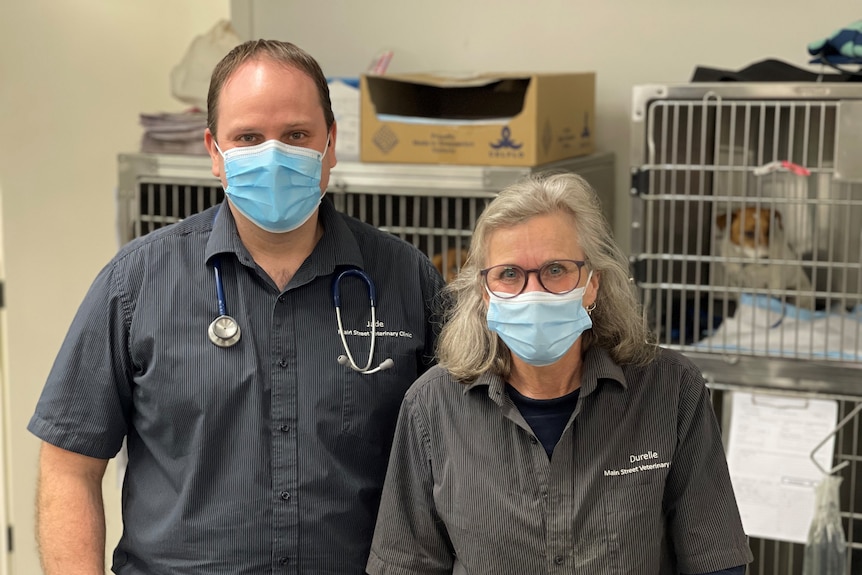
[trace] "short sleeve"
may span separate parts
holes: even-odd
[[[422,410],[415,394],[408,394],[400,410],[369,559],[366,571],[372,575],[431,575],[452,573],[453,557],[444,526],[436,514],[433,499],[433,477],[427,428],[420,417]]]
[[[715,571],[750,563],[752,557],[742,525],[728,470],[720,432],[705,383],[693,366],[683,373],[680,390],[679,405],[677,448],[668,478],[664,504],[668,521],[668,528],[680,572],[694,574]]]
[[[116,262],[112,262],[101,271],[90,287],[76,314],[58,353],[27,429],[43,440],[60,448],[96,458],[109,459],[118,453],[127,430],[127,411],[131,403],[129,382],[131,373],[127,342],[128,336],[125,307],[114,280]]]

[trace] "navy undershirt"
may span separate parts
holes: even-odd
[[[564,396],[551,399],[532,399],[520,393],[511,385],[506,384],[507,393],[538,439],[542,444],[549,458],[550,458],[557,443],[577,404],[580,388]]]

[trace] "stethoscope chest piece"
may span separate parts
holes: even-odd
[[[208,328],[208,336],[211,342],[217,346],[225,348],[230,347],[238,342],[241,335],[241,331],[235,319],[228,315],[220,315],[211,322]]]

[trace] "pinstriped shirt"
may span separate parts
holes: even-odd
[[[594,347],[585,354],[580,398],[550,460],[506,392],[502,378],[486,374],[467,387],[455,382],[442,367],[432,368],[412,386],[402,405],[368,566],[370,575],[481,574],[674,575],[678,573],[705,573],[748,563],[752,558],[731,487],[718,427],[701,374],[688,359],[667,349],[648,367],[617,366],[605,351]]]
[[[431,320],[442,280],[426,256],[402,240],[339,213],[324,200],[319,213],[326,233],[283,291],[278,289],[241,244],[230,211],[224,206],[214,224],[214,208],[142,237],[124,247],[97,277],[80,308],[59,353],[28,429],[42,439],[62,448],[97,458],[113,458],[127,435],[129,460],[123,488],[124,533],[114,554],[113,572],[124,575],[157,574],[258,575],[264,573],[360,574],[364,571],[398,409],[406,389],[430,364],[436,330]],[[343,266],[362,268],[377,285],[376,339],[373,366],[390,357],[395,365],[376,374],[362,375],[335,361],[344,352],[333,306],[332,273]],[[364,366],[370,350],[370,305],[365,283],[349,276],[340,285],[344,337],[357,363]],[[243,335],[234,347],[218,348],[207,339],[207,326],[218,313],[212,261],[220,257],[227,310],[239,323]]]

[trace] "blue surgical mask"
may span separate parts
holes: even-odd
[[[256,146],[234,147],[223,153],[216,143],[216,148],[223,157],[227,187],[225,192],[234,207],[254,224],[266,231],[280,233],[291,231],[301,226],[313,215],[321,200],[320,186],[323,154],[313,149],[292,146],[276,140],[269,140]]]
[[[487,320],[489,328],[498,334],[512,353],[530,365],[537,366],[551,365],[563,357],[585,331],[592,327],[592,321],[582,302],[586,290],[586,286],[561,295],[553,294],[543,291],[526,292],[509,299],[500,298],[490,293]]]

